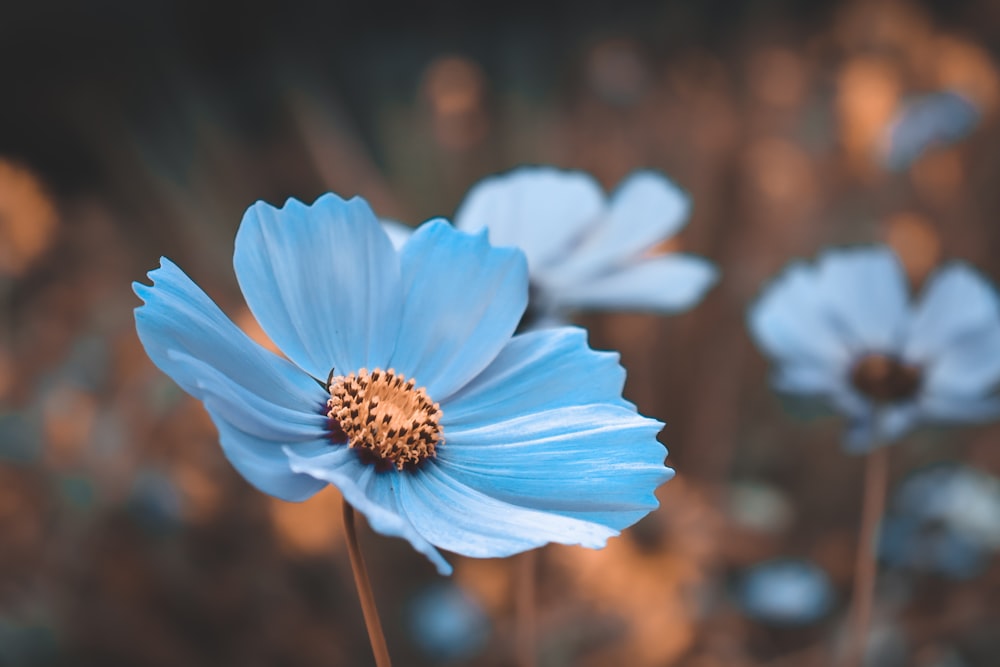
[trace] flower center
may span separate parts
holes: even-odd
[[[377,369],[370,372],[363,368],[344,377],[331,375],[329,382],[328,416],[349,440],[349,446],[373,458],[375,463],[392,465],[398,470],[415,465],[435,456],[437,445],[443,441],[440,423],[441,411],[439,405],[431,400],[423,387],[416,389],[414,379],[408,379],[391,369],[384,371]]]
[[[892,356],[880,354],[869,354],[860,358],[854,365],[850,374],[850,381],[857,390],[871,400],[881,403],[904,401],[913,398],[919,390],[922,379],[922,373],[919,367],[906,364]]]

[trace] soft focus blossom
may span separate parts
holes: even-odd
[[[1000,480],[980,470],[959,464],[939,465],[917,472],[904,481],[894,496],[889,514],[883,524],[880,554],[884,560],[895,565],[960,578],[973,577],[984,570],[990,557],[1000,546]]]
[[[930,277],[916,303],[910,301],[903,271],[892,251],[883,247],[827,251],[814,266],[796,262],[777,279],[749,311],[750,330],[760,346],[776,363],[773,381],[779,391],[823,396],[851,420],[845,442],[850,450],[867,451],[875,444],[892,442],[920,421],[970,422],[992,419],[1000,412],[1000,401],[990,392],[1000,379],[1000,315],[995,291],[977,272],[960,262],[945,266]]]
[[[484,179],[470,190],[455,215],[455,226],[470,233],[488,228],[491,244],[520,247],[527,257],[532,295],[525,324],[533,328],[561,324],[569,311],[587,309],[644,310],[677,312],[693,306],[717,280],[717,269],[706,260],[689,254],[656,252],[655,246],[673,237],[687,222],[690,206],[689,197],[663,175],[650,171],[639,171],[626,178],[609,198],[591,176],[581,171],[566,171],[548,167],[525,167]],[[402,239],[406,228],[389,222],[391,236]]]
[[[902,106],[886,129],[882,141],[882,159],[887,168],[894,170],[905,169],[930,148],[954,143],[964,138],[975,128],[981,117],[981,110],[968,98],[954,91],[942,91],[914,98]]]
[[[739,590],[739,602],[746,613],[757,620],[778,625],[800,625],[813,623],[819,620],[831,609],[833,602],[833,589],[828,576],[820,567],[809,561],[794,559],[780,559],[759,564],[750,569],[743,577]]]
[[[653,490],[673,474],[663,463],[665,451],[655,438],[661,423],[642,417],[620,396],[625,376],[614,354],[590,351],[583,331],[567,327],[511,337],[526,307],[528,278],[523,255],[515,249],[490,247],[485,234],[468,235],[437,219],[421,226],[398,252],[364,200],[325,195],[310,207],[292,199],[279,210],[260,201],[248,210],[237,234],[234,261],[237,278],[252,314],[288,360],[255,345],[177,266],[165,259],[150,275],[154,284],[133,286],[145,303],[135,311],[138,334],[153,362],[205,405],[220,434],[222,448],[236,469],[260,490],[286,500],[303,500],[332,483],[378,532],[405,538],[445,574],[452,570],[437,548],[475,557],[505,556],[552,542],[598,547],[657,506]]]
[[[469,658],[482,650],[488,641],[491,629],[489,617],[478,602],[458,586],[452,584],[436,583],[421,590],[410,600],[406,614],[412,640],[426,656],[437,664]]]

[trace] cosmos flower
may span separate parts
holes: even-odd
[[[767,289],[749,313],[749,327],[758,344],[776,363],[773,383],[779,391],[822,396],[850,419],[845,443],[851,451],[867,451],[876,444],[893,442],[920,421],[986,421],[1000,414],[1000,401],[990,392],[1000,379],[1000,314],[995,290],[972,268],[959,262],[941,268],[928,279],[918,301],[911,303],[903,271],[891,250],[882,246],[858,249],[827,251],[814,266],[796,262]]]
[[[493,245],[521,247],[528,260],[531,296],[527,318],[528,329],[562,324],[570,311],[592,309],[680,311],[693,306],[717,280],[717,269],[704,259],[686,254],[656,252],[655,246],[673,236],[686,224],[690,207],[689,197],[666,178],[652,171],[639,171],[626,178],[609,198],[594,179],[583,172],[543,167],[525,167],[485,179],[471,189],[455,215],[455,226],[470,233],[487,228]],[[405,227],[389,222],[391,236],[404,239]]]
[[[941,91],[914,98],[904,104],[885,130],[881,148],[883,164],[890,170],[906,169],[926,151],[933,147],[952,144],[966,137],[978,124],[982,114],[980,110],[969,98],[954,91]]]
[[[260,202],[249,208],[237,233],[234,264],[239,285],[254,317],[287,358],[276,356],[248,339],[180,269],[165,258],[150,275],[154,285],[133,285],[145,304],[136,310],[137,333],[154,363],[203,404],[218,429],[224,453],[237,470],[261,491],[286,500],[303,500],[332,483],[377,532],[406,539],[447,575],[451,570],[438,548],[474,557],[502,557],[551,542],[597,547],[657,506],[653,490],[673,473],[662,464],[666,450],[654,439],[662,424],[641,416],[620,396],[625,376],[616,355],[589,350],[582,330],[569,327],[512,336],[527,302],[527,271],[521,252],[489,246],[485,234],[464,234],[440,219],[423,224],[397,253],[365,201],[325,195],[310,207],[291,199],[281,210]]]

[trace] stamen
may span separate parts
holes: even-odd
[[[352,448],[358,448],[363,460],[384,465],[388,464],[399,470],[417,465],[423,461],[436,455],[436,447],[443,441],[440,423],[441,411],[439,405],[431,400],[423,387],[417,388],[413,379],[406,379],[392,369],[369,371],[363,368],[357,372],[344,376],[331,375],[328,385],[330,394],[328,416],[333,424],[346,435]]]
[[[905,364],[896,357],[880,354],[869,354],[860,358],[853,367],[850,374],[850,381],[857,390],[868,398],[878,403],[898,402],[912,399],[919,391],[922,381],[922,370],[918,367]]]

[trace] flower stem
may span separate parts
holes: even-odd
[[[516,622],[515,630],[516,634],[515,641],[517,656],[517,663],[519,667],[533,667],[537,664],[536,605],[537,550],[533,550],[521,554],[516,560],[515,578],[516,602],[515,606]]]
[[[357,589],[370,642],[377,667],[391,667],[391,662],[377,610],[368,575],[357,538],[353,507],[344,499],[343,504],[343,520],[349,556],[355,583]]]
[[[888,471],[888,447],[878,446],[867,455],[862,515],[855,569],[855,574],[850,615],[851,627],[847,652],[844,667],[860,667],[864,662],[873,607],[876,571],[876,554],[877,530],[885,505]]]

